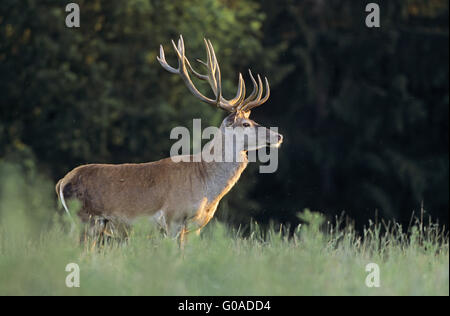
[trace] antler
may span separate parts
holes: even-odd
[[[222,97],[222,92],[220,68],[212,45],[209,40],[204,39],[207,55],[206,63],[200,60],[196,60],[207,68],[207,74],[200,74],[193,69],[189,61],[185,55],[185,50],[183,38],[180,34],[177,46],[172,39],[172,44],[175,50],[178,60],[178,69],[172,67],[167,63],[162,45],[160,45],[160,55],[157,59],[163,68],[172,73],[180,75],[191,93],[202,101],[209,104],[220,108],[229,112],[247,112],[256,107],[262,104],[268,100],[270,93],[269,83],[265,77],[266,93],[262,99],[263,87],[261,78],[257,74],[258,84],[249,69],[249,73],[253,84],[253,92],[245,99],[246,90],[244,81],[241,73],[239,73],[238,91],[233,99],[229,100]],[[189,77],[189,72],[195,75],[198,79],[203,80],[208,82],[215,96],[215,99],[208,98],[198,91]]]

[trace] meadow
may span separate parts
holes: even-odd
[[[176,241],[164,237],[145,221],[138,221],[125,239],[114,238],[103,243],[91,237],[80,243],[80,225],[72,232],[66,216],[58,211],[52,183],[33,171],[24,172],[18,167],[2,163],[0,167],[1,182],[0,187],[0,295],[449,295],[449,247],[447,230],[427,218],[426,214],[418,212],[407,229],[393,222],[370,222],[360,234],[339,218],[328,222],[321,214],[305,210],[298,212],[304,223],[294,229],[291,235],[284,233],[285,229],[275,225],[265,232],[255,223],[246,234],[216,221],[211,222],[200,236],[190,235],[182,251]],[[80,268],[80,287],[68,288],[65,283],[68,273],[65,269],[68,263],[76,263]],[[375,262],[380,268],[380,287],[366,286],[366,265]]]

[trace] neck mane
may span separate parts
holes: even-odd
[[[204,147],[202,153],[208,153],[213,154],[215,149],[221,149],[220,152],[216,153],[215,157],[221,157],[220,161],[213,160],[215,161],[208,162],[201,158],[201,167],[206,175],[205,182],[207,193],[209,199],[221,199],[235,184],[239,180],[240,176],[245,169],[248,163],[247,152],[243,150],[236,152],[235,148],[230,148],[231,144],[225,144],[224,135],[220,132],[208,143]],[[227,153],[229,155],[231,149],[233,160],[227,163],[225,159]],[[223,145],[214,147],[221,138]]]

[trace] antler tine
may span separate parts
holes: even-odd
[[[190,68],[190,69],[195,76],[200,79],[208,81],[213,92],[217,99],[217,83],[215,71],[211,55],[210,49],[208,43],[206,39],[204,39],[204,41],[206,49],[207,56],[206,61],[206,63],[199,59],[197,59],[198,62],[205,66],[207,70],[207,74],[203,75],[195,71],[192,67],[188,61],[188,64]]]
[[[260,76],[258,73],[257,77],[258,81],[258,94],[256,98],[253,102],[257,102],[261,99],[263,91],[263,84]]]
[[[180,35],[180,37],[178,41],[178,45],[179,49],[183,56],[185,56],[185,52],[184,41],[182,35]]]
[[[162,45],[160,45],[160,56],[157,56],[157,59],[163,68],[172,73],[178,74],[178,70],[174,68],[169,65],[168,64],[165,58],[164,50]]]
[[[270,88],[269,83],[267,77],[263,78],[265,79],[266,92],[265,97],[261,99],[262,92],[263,86],[262,88],[262,83],[259,75],[258,74],[259,87],[259,91],[258,96],[255,100],[248,103],[243,106],[242,106],[241,110],[245,112],[249,111],[254,108],[261,105],[267,101],[270,95]]]
[[[254,100],[258,92],[258,86],[256,81],[252,74],[251,70],[249,68],[249,74],[253,84],[253,89],[250,95],[242,101],[238,108],[238,111],[241,111],[244,106],[250,102]]]
[[[221,78],[220,68],[216,57],[214,49],[210,41],[211,40],[207,40],[207,48],[209,48],[209,54],[210,58],[211,59],[207,60],[211,62],[211,76],[214,81],[215,86],[216,90],[216,97],[222,99]],[[220,101],[226,101],[224,99]]]
[[[186,57],[186,64],[191,72],[199,79],[208,81],[208,77],[207,75],[203,75],[194,70],[190,63],[188,59]],[[196,60],[198,61],[202,63],[204,62],[200,60]]]
[[[222,98],[221,100],[229,104],[230,111],[235,112],[242,103],[245,97],[245,83],[241,73],[239,73],[238,90],[236,95],[233,99],[227,100]],[[207,44],[209,56],[211,57],[211,61],[213,65],[213,70],[217,73],[217,77],[218,85],[221,95],[221,83],[220,68],[214,49],[210,40],[205,41]]]
[[[258,84],[256,87],[256,91],[254,88],[254,92],[256,92],[256,98],[255,96],[254,99],[248,100],[247,103],[243,103],[241,107],[238,109],[241,111],[247,111],[247,106],[250,104],[254,104],[260,100],[262,95],[262,91],[263,87],[262,88],[262,83],[259,73],[257,76],[258,80]],[[252,75],[251,77],[254,82],[254,79]],[[255,82],[252,83],[255,85]],[[255,89],[255,86],[254,87]],[[253,95],[253,92],[252,93]]]
[[[241,105],[244,100],[244,99],[246,92],[245,81],[244,83],[243,77],[241,73],[239,73],[239,77],[238,90],[236,95],[233,99],[229,100],[230,105],[237,108]]]

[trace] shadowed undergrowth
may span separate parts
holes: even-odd
[[[0,295],[7,295],[282,295],[449,295],[449,270],[448,237],[444,229],[430,221],[415,219],[407,232],[395,223],[370,223],[360,236],[351,226],[344,226],[339,219],[328,224],[320,214],[305,210],[299,215],[306,223],[296,228],[290,238],[274,227],[263,234],[257,225],[252,226],[250,235],[245,237],[217,222],[212,222],[200,236],[189,235],[184,251],[180,250],[175,240],[165,238],[145,220],[138,221],[128,233],[128,238],[108,238],[104,241],[89,237],[80,244],[81,226],[70,232],[66,217],[56,211],[52,184],[32,172],[23,173],[13,166],[0,163],[0,174],[3,180],[0,189]],[[364,283],[368,274],[365,270],[367,263],[377,263],[380,268],[380,288],[370,288]],[[64,269],[71,262],[80,266],[80,288],[69,288],[64,284],[68,273]]]

